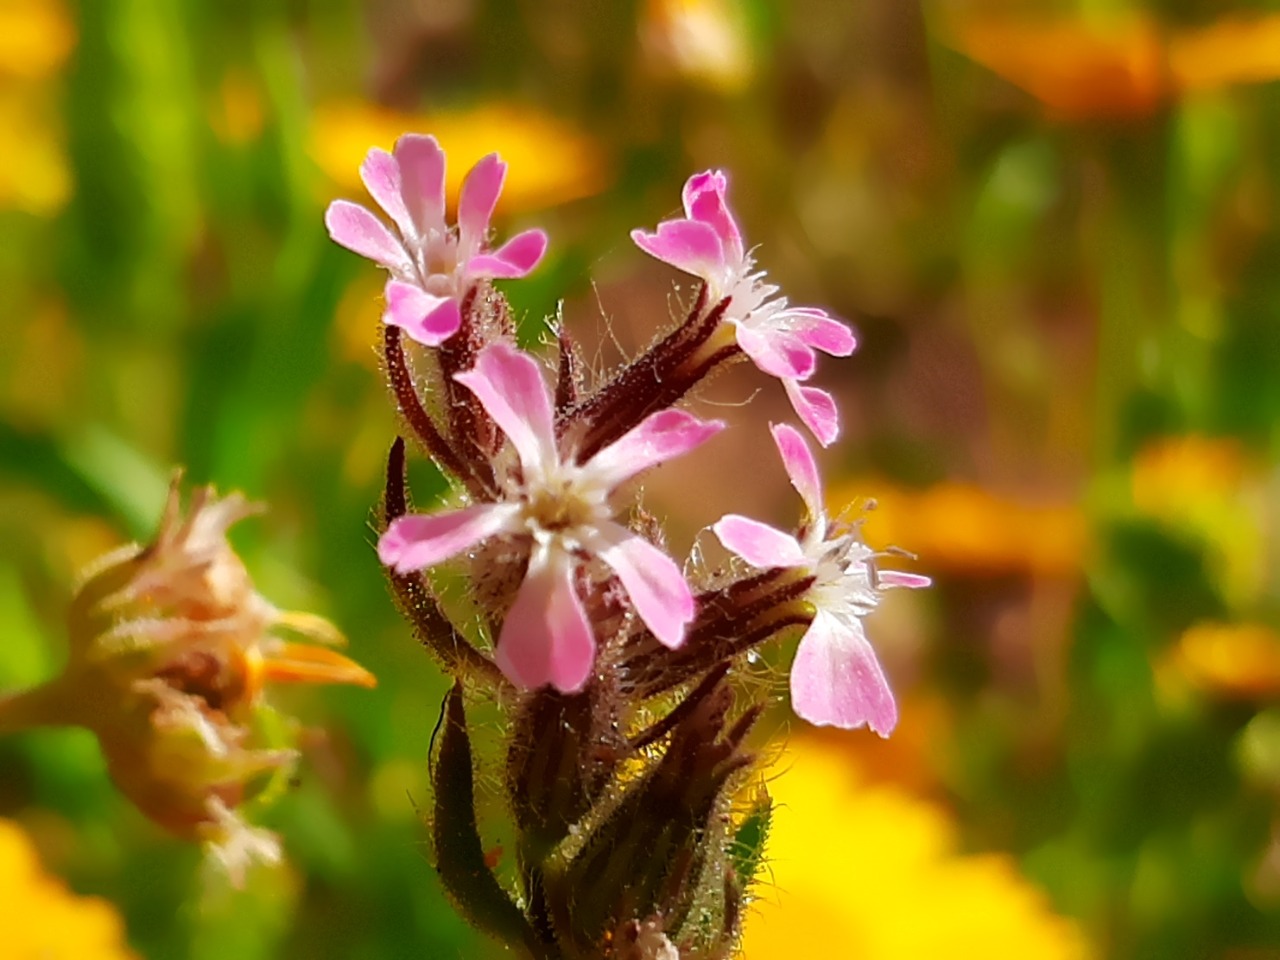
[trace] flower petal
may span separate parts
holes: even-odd
[[[800,643],[791,671],[790,683],[793,708],[800,717],[813,724],[853,729],[866,724],[882,737],[887,737],[897,723],[897,707],[874,651],[864,635],[860,621],[854,618],[845,623],[820,611]]]
[[[414,235],[414,224],[403,200],[399,164],[393,155],[375,146],[370,150],[360,168],[360,176],[370,194],[383,210],[391,217],[403,236],[410,237]]]
[[[410,338],[427,346],[438,346],[455,333],[461,325],[460,307],[454,298],[433,296],[415,285],[391,279],[387,284],[385,292],[387,307],[384,317],[385,323],[402,328]]]
[[[792,327],[798,337],[811,347],[833,356],[849,356],[857,347],[856,337],[847,325],[818,308],[793,308],[786,312],[792,323]]]
[[[736,340],[742,350],[762,372],[778,378],[803,380],[811,376],[816,368],[816,356],[813,350],[791,331],[779,329],[755,329],[743,323],[736,323]]]
[[[727,205],[725,194],[727,190],[727,176],[721,171],[706,171],[688,178],[683,191],[683,203],[688,218],[706,223],[712,227],[720,239],[726,256],[739,264],[744,258],[744,249],[739,229]]]
[[[723,517],[712,526],[712,530],[725,547],[755,567],[762,569],[799,566],[808,562],[801,546],[794,537],[758,521],[738,515],[731,514]]]
[[[683,642],[686,625],[694,618],[695,602],[684,576],[676,562],[657,547],[616,523],[605,521],[584,544],[612,569],[626,591],[639,617],[661,643],[670,648],[679,647]]]
[[[886,588],[892,587],[913,589],[929,587],[932,583],[931,577],[898,571],[876,570],[876,582],[879,587]]]
[[[681,220],[670,220],[659,223],[655,233],[647,233],[642,230],[633,230],[630,237],[646,253],[681,270],[712,282],[725,271],[726,263],[725,253],[720,239],[712,227],[699,221]]]
[[[590,624],[574,587],[572,561],[568,554],[549,548],[539,548],[531,557],[525,578],[505,619],[495,651],[495,661],[504,674],[514,683],[525,688],[537,688],[549,683],[562,692],[571,693],[581,689],[590,675],[595,655],[595,641]]]
[[[494,152],[482,158],[466,175],[461,188],[457,220],[464,248],[478,250],[488,230],[490,221],[504,182],[507,166]]]
[[[378,542],[378,555],[382,563],[402,573],[429,567],[455,556],[483,540],[505,530],[509,530],[520,509],[518,505],[505,503],[495,504],[487,503],[438,514],[411,514],[394,520]]]
[[[366,208],[345,200],[338,200],[331,203],[325,213],[325,223],[330,236],[334,241],[352,251],[394,271],[407,272],[414,268],[402,244],[378,218]]]
[[[434,137],[414,134],[406,134],[397,139],[393,153],[399,165],[403,202],[412,220],[418,237],[425,237],[431,230],[442,234],[445,229],[445,178],[446,166],[445,155]]]
[[[466,271],[470,276],[504,279],[514,279],[526,276],[535,268],[545,254],[548,242],[547,233],[538,229],[532,229],[518,234],[510,239],[497,250],[473,257],[467,265]]]
[[[812,387],[805,387],[793,380],[783,379],[783,383],[794,410],[823,446],[829,446],[839,435],[839,419],[834,399],[828,392]]]
[[[454,378],[473,392],[487,412],[513,443],[528,481],[545,474],[559,459],[556,451],[551,397],[539,366],[533,358],[505,342],[495,341],[481,350],[471,371],[456,374]]]
[[[597,481],[608,488],[615,488],[645,470],[691,451],[724,429],[724,421],[704,421],[682,410],[668,409],[652,414],[613,443],[599,451],[583,468]]]
[[[822,528],[818,535],[820,540],[825,534],[825,519],[826,515],[820,475],[812,453],[799,431],[787,424],[771,425],[771,432],[789,478],[804,502],[809,522],[819,524]]]

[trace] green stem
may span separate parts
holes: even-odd
[[[76,725],[75,712],[67,698],[63,678],[59,677],[46,683],[30,689],[0,696],[0,735],[45,726],[61,726]]]

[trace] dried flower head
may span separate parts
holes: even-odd
[[[237,884],[250,862],[278,860],[279,846],[272,834],[249,827],[236,811],[262,777],[292,762],[295,751],[260,742],[253,723],[267,684],[275,682],[376,683],[372,675],[335,650],[290,641],[277,634],[281,630],[330,645],[342,641],[335,627],[320,617],[279,610],[256,591],[249,573],[226,539],[228,527],[258,510],[237,493],[219,498],[210,487],[197,490],[184,517],[176,477],[157,533],[148,545],[119,548],[91,566],[72,602],[69,615],[70,658],[62,674],[44,685],[0,701],[0,730],[48,723],[85,726],[97,735],[114,782],[146,816],[177,835],[201,841]]]

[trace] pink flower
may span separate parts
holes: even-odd
[[[595,638],[574,584],[577,558],[594,555],[611,568],[629,597],[637,615],[659,641],[671,649],[679,646],[694,614],[694,600],[678,565],[661,550],[611,519],[610,495],[638,473],[692,450],[723,429],[723,422],[704,422],[683,411],[669,409],[655,413],[581,465],[557,450],[551,397],[535,359],[500,341],[483,348],[473,369],[454,378],[469,389],[509,439],[516,455],[502,479],[508,497],[500,502],[476,504],[440,514],[405,516],[392,523],[377,545],[381,561],[402,573],[438,564],[496,535],[531,540],[529,566],[496,643],[496,661],[509,680],[528,689],[549,683],[565,693],[579,690],[586,682],[594,661]]]
[[[827,392],[798,384],[814,375],[817,350],[836,356],[851,355],[857,343],[847,326],[818,308],[791,307],[785,297],[777,297],[778,287],[764,282],[764,272],[754,272],[755,260],[745,248],[737,225],[724,199],[728,180],[722,171],[707,171],[690,177],[683,190],[684,218],[660,222],[655,232],[632,231],[632,239],[645,252],[705,281],[711,303],[731,298],[724,320],[733,326],[739,348],[764,372],[782,380],[796,412],[825,447],[835,440],[839,430],[834,401]]]
[[[725,547],[759,568],[800,567],[816,578],[806,597],[816,608],[814,619],[800,643],[792,668],[790,681],[793,706],[799,716],[816,725],[829,725],[850,729],[866,724],[883,737],[888,735],[897,723],[897,707],[875,654],[863,631],[862,619],[877,606],[882,587],[927,587],[930,578],[900,572],[879,570],[873,563],[876,554],[858,538],[856,529],[829,529],[816,462],[798,431],[788,425],[774,425],[772,433],[792,483],[803,498],[807,513],[798,538],[743,516],[726,515],[712,527]]]
[[[475,281],[482,278],[521,278],[532,272],[546,251],[547,236],[537,228],[516,235],[495,251],[486,249],[489,225],[508,167],[494,153],[482,158],[468,173],[461,187],[456,228],[445,224],[445,156],[434,137],[408,134],[399,137],[392,153],[373,147],[361,167],[361,177],[371,196],[396,225],[395,233],[368,209],[345,200],[333,201],[326,212],[325,222],[332,240],[388,269],[392,275],[387,284],[385,322],[402,328],[413,340],[435,347],[457,332],[461,322],[460,303]]]

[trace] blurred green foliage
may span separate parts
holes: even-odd
[[[1272,27],[1244,30],[1217,56],[1173,57],[1148,90],[1140,48],[1146,35],[1107,26],[1115,13],[1158,25],[1162,44],[1265,10],[1193,1],[1117,10],[1032,7],[1067,31],[1020,34],[1029,66],[987,51],[977,31],[1007,11],[878,0],[861,4],[743,0],[741,3],[84,0],[58,17],[10,65],[0,44],[0,689],[34,683],[58,669],[61,618],[78,567],[122,538],[146,537],[157,518],[169,469],[243,491],[271,506],[264,518],[235,532],[260,591],[282,606],[330,616],[351,638],[353,655],[381,678],[377,691],[288,692],[281,704],[311,726],[299,782],[263,815],[285,835],[290,865],[244,896],[201,896],[196,851],[163,837],[111,790],[91,738],[81,732],[38,732],[0,741],[0,814],[23,820],[55,870],[122,909],[133,944],[146,957],[479,957],[486,949],[458,918],[438,890],[415,807],[428,791],[424,760],[446,687],[389,603],[372,549],[370,515],[395,423],[372,357],[379,318],[368,267],[327,241],[320,212],[333,195],[356,195],[355,167],[369,144],[356,128],[323,123],[322,107],[353,102],[382,130],[388,117],[465,117],[489,102],[512,104],[529,114],[528,130],[482,123],[467,135],[518,141],[539,157],[536,119],[563,121],[594,146],[587,165],[559,167],[547,146],[550,178],[572,203],[528,197],[501,209],[546,225],[554,238],[549,262],[510,293],[530,340],[566,297],[566,317],[587,338],[606,330],[626,346],[665,321],[667,275],[629,248],[625,233],[674,207],[681,178],[694,170],[723,165],[733,176],[732,198],[762,261],[797,302],[822,302],[856,322],[861,352],[845,365],[826,365],[846,408],[847,440],[840,454],[848,476],[910,490],[963,480],[1012,501],[1060,504],[1087,532],[1072,568],[1047,571],[1013,557],[999,570],[952,555],[933,568],[928,543],[904,543],[939,580],[924,621],[928,643],[887,651],[903,698],[943,700],[948,721],[933,732],[925,789],[953,806],[970,849],[1009,849],[1057,908],[1080,919],[1100,957],[1266,957],[1278,950],[1280,772],[1274,754],[1280,729],[1259,712],[1280,690],[1228,637],[1215,673],[1186,660],[1186,632],[1200,623],[1277,627],[1276,470],[1280,423],[1280,69],[1249,69]],[[1230,441],[1233,465],[1216,472],[1193,444],[1185,462],[1150,455],[1154,444]],[[684,6],[720,12],[683,46],[675,41]],[[318,161],[332,141],[351,155],[346,182]],[[1124,71],[1098,52],[1098,35],[1123,52]],[[1015,544],[1048,536],[1033,525],[1012,531]],[[1054,83],[1070,86],[1071,108],[1054,107]],[[1120,111],[1121,86],[1148,91]],[[56,23],[75,38],[61,60]],[[932,529],[941,557],[950,527]],[[742,422],[768,415],[763,397]]]

